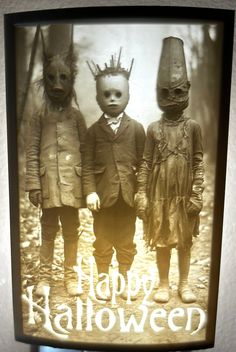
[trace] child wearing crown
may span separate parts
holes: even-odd
[[[136,174],[142,157],[145,139],[144,127],[138,122],[127,115],[124,111],[129,101],[129,79],[133,61],[129,71],[122,68],[120,64],[121,50],[116,63],[112,55],[110,66],[106,65],[105,69],[101,70],[99,66],[94,64],[94,70],[88,65],[96,81],[97,101],[103,113],[99,120],[90,127],[87,132],[84,157],[83,180],[83,186],[88,208],[92,211],[94,220],[94,233],[96,238],[94,242],[94,257],[96,262],[98,274],[109,273],[109,266],[115,249],[120,272],[126,279],[136,253],[136,246],[134,242],[135,225],[136,217],[134,207],[134,195],[136,191]],[[109,300],[111,294],[104,294],[100,299]],[[128,298],[125,291],[120,295],[124,299]]]
[[[178,292],[181,299],[184,303],[192,303],[197,299],[188,282],[191,256],[191,248],[193,241],[193,236],[197,236],[199,232],[199,216],[202,206],[202,197],[204,176],[201,128],[197,122],[185,116],[184,111],[188,105],[190,83],[188,81],[182,40],[174,37],[169,37],[164,39],[158,74],[157,87],[157,96],[158,104],[163,113],[161,119],[152,123],[148,128],[144,154],[138,177],[138,192],[136,196],[136,204],[139,218],[144,219],[147,242],[151,249],[156,249],[156,258],[160,281],[158,290],[154,296],[154,300],[161,303],[167,303],[170,297],[169,286],[169,273],[172,248],[176,248],[178,252],[179,282]]]

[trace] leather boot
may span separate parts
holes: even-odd
[[[193,303],[196,301],[196,297],[192,290],[189,286],[188,282],[188,278],[190,267],[190,260],[191,256],[190,253],[190,249],[179,249],[178,252],[179,275],[179,286],[178,290],[179,296],[180,296],[183,303]]]
[[[77,264],[77,255],[78,239],[70,241],[64,239],[64,280],[66,289],[69,296],[78,296],[82,294],[82,290],[79,289],[78,284],[78,275],[74,268]]]
[[[157,248],[156,251],[156,256],[157,266],[159,274],[159,280],[160,280],[158,288],[153,298],[155,302],[162,303],[166,303],[168,302],[170,298],[169,287],[169,274],[170,262],[171,252],[169,248]]]
[[[54,240],[50,240],[50,241],[43,239],[42,238],[42,243],[40,249],[40,262],[38,279],[38,283],[36,288],[35,293],[38,296],[43,296],[47,293],[50,286],[50,281],[52,274],[52,264],[53,260],[54,244]]]
[[[107,289],[107,285],[104,284],[99,286],[100,287],[101,295],[96,289],[96,297],[98,300],[109,301],[111,300],[111,291],[110,286],[109,284],[109,289]],[[99,263],[97,263],[98,281],[97,285],[98,284],[99,285],[99,282],[103,281],[105,276],[99,274],[105,274],[109,275],[109,264]]]

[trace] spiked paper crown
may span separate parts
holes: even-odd
[[[110,74],[122,74],[129,80],[134,60],[134,57],[131,61],[130,69],[126,69],[121,66],[121,64],[120,60],[121,56],[122,48],[120,48],[119,55],[117,61],[115,55],[112,55],[110,60],[110,64],[105,63],[105,68],[101,69],[99,65],[94,63],[95,62],[91,61],[92,67],[88,61],[87,62],[88,66],[95,80],[102,76]]]

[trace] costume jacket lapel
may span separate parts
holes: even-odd
[[[125,130],[128,126],[130,121],[130,118],[124,113],[119,127],[116,134],[113,131],[107,123],[105,118],[104,115],[102,115],[99,121],[99,125],[109,139],[110,140],[116,140]]]
[[[122,118],[121,123],[118,129],[116,134],[114,134],[114,139],[120,138],[118,137],[125,131],[129,124],[130,120],[130,118],[124,113],[123,117]]]
[[[115,135],[111,128],[107,124],[107,122],[104,116],[103,114],[99,120],[99,125],[101,128],[105,133],[105,134],[109,140],[113,140],[114,139],[114,135]]]

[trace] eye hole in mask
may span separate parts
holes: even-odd
[[[54,75],[52,74],[48,74],[47,77],[49,81],[53,82],[54,80]]]
[[[61,74],[60,75],[60,80],[62,81],[66,81],[67,79],[67,75],[63,73]]]
[[[174,95],[179,96],[183,95],[185,93],[181,88],[177,88],[175,89],[174,90]]]
[[[163,98],[167,98],[169,95],[169,90],[166,88],[162,88],[161,91],[161,95]]]

